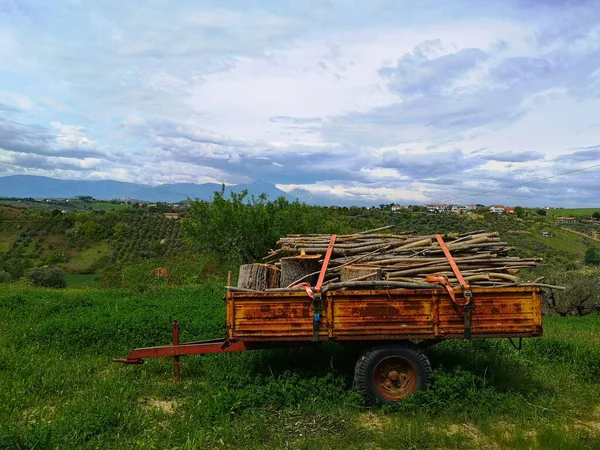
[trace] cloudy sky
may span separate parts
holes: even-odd
[[[288,192],[311,193],[315,198],[375,203],[472,202],[528,205],[599,206],[600,167],[519,186],[531,181],[600,164],[600,0],[370,1],[317,0],[164,1],[0,0],[0,175],[33,174],[68,179],[110,179],[151,184],[221,182],[233,184],[264,180]]]

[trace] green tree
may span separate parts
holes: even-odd
[[[547,311],[561,316],[576,315],[581,316],[596,312],[600,312],[600,272],[597,270],[591,270],[574,270],[566,271],[552,270],[546,274],[546,281],[550,284],[559,285],[565,287],[565,290],[544,290],[543,297],[544,301],[544,305]]]
[[[32,266],[32,264],[30,260],[17,257],[9,257],[0,264],[1,268],[5,271],[9,273],[12,279],[16,280],[22,277],[26,270]]]
[[[520,206],[516,206],[514,209],[515,209],[515,215],[519,218],[523,218],[525,215],[525,210],[524,208]]]
[[[64,271],[59,268],[39,267],[27,271],[26,276],[34,286],[56,288],[66,288],[66,279]]]
[[[3,270],[0,270],[0,283],[6,283],[11,281],[11,275],[7,272]]]
[[[596,247],[588,247],[585,253],[584,258],[584,264],[591,266],[596,266],[600,265],[600,249]]]
[[[222,261],[241,264],[258,261],[271,249],[275,248],[277,240],[282,236],[291,233],[314,233],[347,232],[348,228],[344,222],[331,218],[338,217],[327,208],[309,206],[296,201],[291,203],[283,197],[269,202],[266,195],[248,197],[247,190],[240,193],[230,192],[230,198],[226,199],[224,185],[221,191],[216,191],[212,202],[204,201],[191,202],[182,223],[191,245],[200,251],[216,257]]]

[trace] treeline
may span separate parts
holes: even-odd
[[[405,210],[398,213],[379,208],[309,206],[298,202],[290,202],[283,198],[270,201],[266,196],[249,197],[246,192],[234,193],[227,199],[223,191],[215,193],[214,201],[191,201],[183,222],[183,230],[190,246],[194,251],[215,256],[224,263],[241,264],[260,261],[270,249],[274,248],[278,239],[288,234],[334,233],[345,234],[393,224],[398,232],[411,232],[423,234],[454,232],[462,233],[482,229],[504,233],[522,228],[524,223],[513,216],[484,214],[470,216],[451,214],[429,214],[421,211]]]
[[[240,264],[258,261],[275,245],[278,238],[290,233],[345,233],[374,226],[379,223],[377,218],[366,216],[353,216],[329,207],[310,206],[297,201],[291,202],[282,197],[270,202],[264,194],[258,197],[249,197],[246,191],[231,194],[230,198],[226,198],[223,191],[215,193],[214,201],[195,201],[191,203],[182,222],[189,246],[197,252],[213,255],[226,264]]]
[[[227,270],[235,270],[242,264],[260,261],[275,245],[279,238],[288,234],[336,233],[345,234],[394,224],[396,232],[427,234],[454,232],[461,233],[479,230],[496,231],[515,248],[515,255],[542,257],[545,261],[544,269],[551,268],[559,274],[565,271],[574,271],[600,264],[600,251],[582,237],[563,232],[562,238],[550,239],[542,238],[542,232],[548,229],[557,230],[552,221],[531,215],[525,218],[483,212],[470,215],[432,214],[411,209],[396,212],[380,208],[311,206],[281,198],[270,200],[265,196],[253,197],[244,192],[226,197],[224,190],[215,193],[213,201],[190,201],[188,208],[179,212],[180,220],[165,219],[163,211],[152,208],[129,209],[121,211],[97,211],[69,213],[0,208],[0,282],[28,279],[39,284],[51,273],[30,271],[42,267],[61,267],[69,273],[101,273],[105,286],[128,286],[140,290],[153,286],[195,284],[212,277],[223,277]],[[573,314],[567,297],[557,296],[547,305],[558,314]],[[596,277],[596,273],[580,272],[569,279],[555,281],[588,287],[589,283],[576,281],[577,277]],[[594,310],[599,301],[593,296],[573,311]],[[154,268],[167,268],[168,277],[157,278]],[[589,287],[589,292],[594,292],[596,285]]]

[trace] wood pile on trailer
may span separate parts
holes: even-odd
[[[395,234],[388,231],[394,226],[389,226],[353,234],[337,236],[325,276],[323,288],[328,290],[350,288],[354,289],[380,287],[413,289],[420,288],[432,288],[432,275],[445,276],[452,287],[459,284],[451,265],[435,235],[421,235],[406,233]],[[294,234],[281,238],[278,242],[279,248],[270,252],[261,264],[249,264],[241,266],[237,290],[264,291],[300,289],[307,285],[314,286],[323,264],[323,259],[330,243],[331,235],[323,234],[298,235]],[[500,287],[524,285],[518,276],[521,270],[536,267],[542,260],[538,258],[522,258],[509,255],[515,249],[500,238],[498,233],[480,230],[462,234],[449,233],[440,235],[466,281],[472,286]],[[541,285],[538,278],[527,285]]]

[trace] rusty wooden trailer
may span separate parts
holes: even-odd
[[[521,286],[494,288],[474,287],[468,290],[448,287],[425,289],[328,290],[326,285],[322,291],[314,289],[267,292],[240,292],[228,291],[225,297],[227,310],[227,335],[226,339],[179,344],[179,327],[174,323],[174,345],[134,349],[127,358],[114,361],[130,364],[141,364],[144,358],[157,357],[174,357],[176,376],[179,377],[179,357],[185,355],[231,352],[334,341],[343,344],[360,343],[363,351],[356,364],[355,385],[369,404],[398,402],[425,385],[432,368],[422,349],[446,339],[481,338],[517,338],[542,336],[542,305],[539,287]],[[468,297],[461,301],[456,298],[468,293]]]

